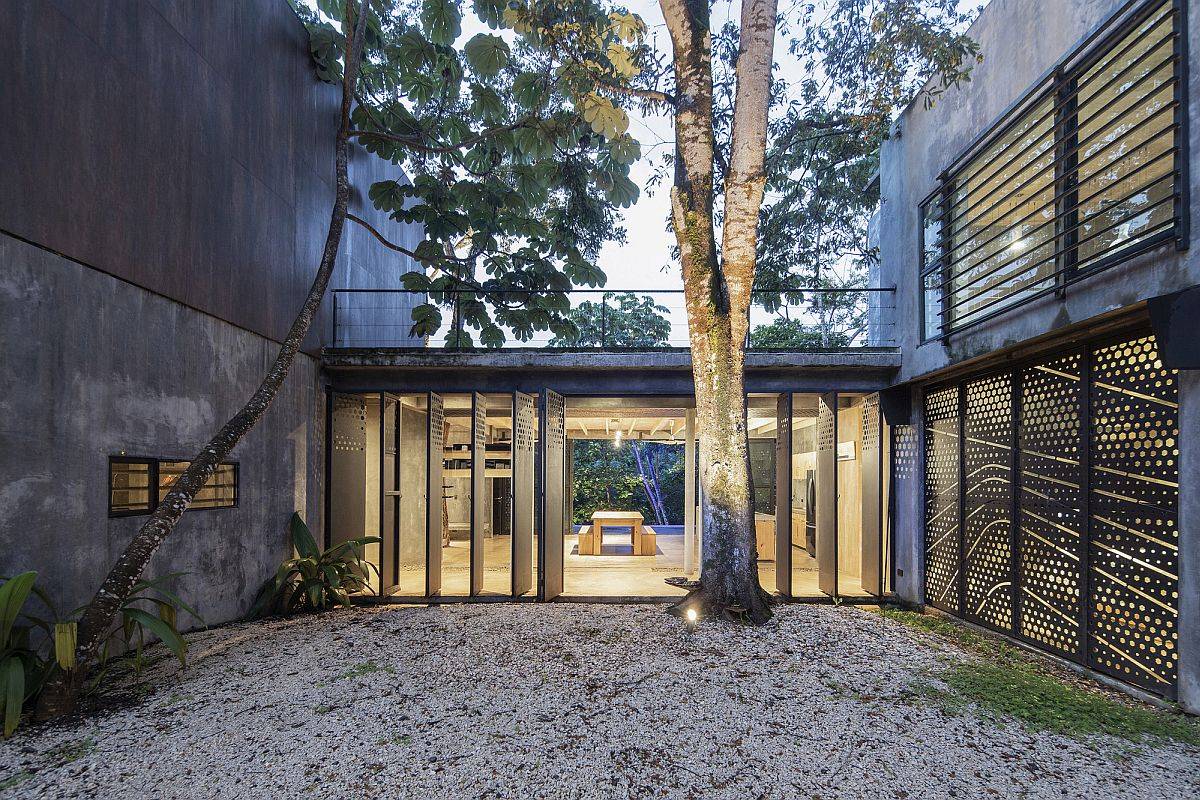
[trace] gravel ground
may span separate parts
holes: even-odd
[[[973,657],[866,610],[820,606],[785,605],[770,625],[757,629],[703,623],[691,636],[658,606],[492,604],[352,609],[292,620],[230,626],[191,635],[191,665],[183,674],[165,660],[150,669],[156,691],[138,702],[55,727],[25,728],[0,748],[0,797],[203,798],[445,798],[508,797],[535,800],[590,798],[903,798],[1003,796],[1195,798],[1200,795],[1200,749],[1168,744],[1137,745],[1104,737],[1078,741],[966,714],[948,716],[907,691],[952,659]]]

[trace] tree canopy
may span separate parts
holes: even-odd
[[[574,334],[565,293],[575,286],[602,286],[605,278],[594,262],[602,243],[624,236],[616,210],[634,204],[640,191],[629,177],[629,167],[640,155],[640,147],[627,131],[629,120],[620,103],[645,49],[643,24],[638,17],[591,0],[548,2],[541,0],[475,0],[470,11],[488,30],[464,39],[464,7],[456,0],[373,0],[351,134],[365,149],[399,166],[405,174],[369,186],[370,202],[398,221],[423,225],[425,239],[412,251],[371,230],[386,246],[417,259],[426,269],[403,276],[406,288],[428,293],[429,301],[413,310],[413,335],[432,335],[442,323],[442,304],[453,304],[462,318],[447,341],[448,346],[499,346],[509,335],[525,341],[541,330],[566,338]],[[301,7],[320,77],[338,80],[344,43],[344,0],[316,0],[316,8]]]

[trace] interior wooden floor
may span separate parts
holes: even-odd
[[[564,536],[564,597],[671,597],[684,595],[683,590],[665,583],[664,578],[683,576],[683,526],[656,527],[656,555],[634,557],[628,529],[605,530],[601,555],[579,555],[576,534]],[[484,539],[483,596],[511,596],[510,537],[501,536]],[[454,540],[442,552],[441,597],[464,597],[469,594],[470,556],[469,541]],[[821,598],[825,596],[819,589],[817,562],[801,548],[793,547],[791,596],[795,598]],[[413,597],[423,595],[425,590],[424,567],[401,569],[401,584],[392,594]],[[867,596],[861,589],[858,576],[843,572],[839,576],[839,593],[844,596]],[[771,593],[776,590],[775,562],[759,561],[759,575],[762,586]],[[536,594],[536,539],[531,567],[533,588],[528,594]]]

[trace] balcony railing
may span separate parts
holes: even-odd
[[[538,297],[555,299],[561,317],[572,320],[578,333],[572,336],[539,329],[520,337],[511,327],[502,326],[505,348],[545,348],[623,350],[651,350],[689,347],[687,317],[682,289],[577,289],[566,292],[523,290],[503,292],[503,300],[512,305]],[[783,291],[754,291],[748,348],[765,351],[802,351],[894,346],[894,288],[829,289],[800,287]],[[333,290],[333,346],[343,348],[399,347],[438,348],[457,350],[486,349],[480,335],[460,313],[463,304],[485,298],[485,293],[474,290],[448,291],[435,295],[398,288]],[[429,302],[439,307],[442,317],[440,328],[430,336],[413,336],[412,308]]]

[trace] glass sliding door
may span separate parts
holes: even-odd
[[[335,546],[352,539],[378,535],[380,506],[379,456],[380,452],[380,399],[378,394],[367,395],[334,393],[330,397],[329,463],[328,512],[326,546]],[[363,556],[378,568],[382,562],[379,544],[372,544]],[[370,576],[371,591],[379,592],[381,587],[379,578],[373,571]]]
[[[396,512],[395,535],[397,557],[396,580],[393,594],[409,597],[424,596],[426,589],[426,563],[427,541],[426,536],[428,417],[426,395],[398,395],[396,447],[397,453]]]
[[[473,459],[474,450],[473,437],[474,424],[472,395],[464,394],[443,396],[442,448],[441,565],[442,570],[441,595],[460,597],[471,595],[473,551],[472,520],[474,512],[472,497],[474,478]]]
[[[790,523],[790,545],[791,594],[795,597],[810,597],[819,595],[816,538],[817,450],[816,445],[817,395],[796,393],[791,396],[790,490],[791,498]]]

